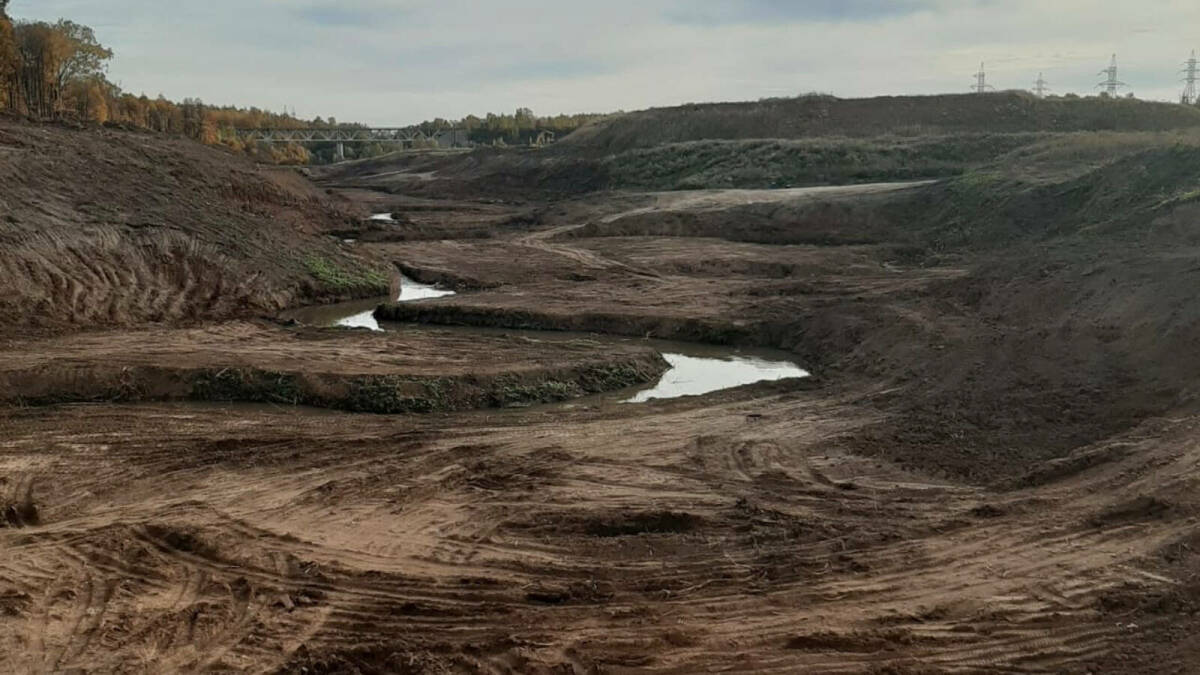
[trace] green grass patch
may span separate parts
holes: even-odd
[[[384,292],[390,287],[390,280],[387,275],[377,269],[367,268],[355,270],[350,270],[327,258],[317,255],[310,255],[304,259],[304,265],[309,274],[313,277],[323,286],[331,290],[340,292],[357,291],[368,289],[378,289]]]
[[[500,407],[564,401],[584,395],[586,393],[577,383],[552,380],[530,383],[522,383],[513,378],[501,378],[492,393],[493,405]]]
[[[287,405],[298,405],[304,402],[304,397],[296,375],[276,372],[227,368],[217,371],[211,370],[200,373],[193,381],[191,387],[191,396],[192,400],[227,402],[234,401],[272,403]]]
[[[607,158],[605,167],[615,187],[629,189],[785,188],[818,184],[843,184],[911,180],[957,176],[974,167],[1043,138],[1041,134],[961,134],[952,136],[905,138],[892,136],[868,139],[846,138],[824,138],[783,140],[697,141],[629,151]]]
[[[352,381],[349,394],[339,407],[350,411],[380,414],[425,413],[447,410],[452,407],[447,395],[448,383],[438,379],[426,380],[394,376],[377,376]]]

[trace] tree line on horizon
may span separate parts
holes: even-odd
[[[527,145],[535,141],[542,132],[552,132],[557,139],[565,136],[594,120],[605,118],[607,114],[563,114],[552,116],[537,116],[530,108],[518,108],[513,114],[488,113],[484,116],[469,115],[459,120],[437,118],[411,126],[428,136],[444,130],[463,130],[472,144],[504,147]],[[345,147],[346,155],[349,159],[377,156],[394,150],[394,146],[387,144],[363,144]],[[311,128],[365,128],[366,125],[341,123],[332,118],[327,120],[317,117],[311,123],[295,119],[295,123]],[[314,162],[321,163],[333,161],[335,144],[315,144],[312,153]]]
[[[333,161],[335,144],[299,145],[248,142],[239,137],[236,130],[259,128],[360,128],[365,125],[338,122],[335,118],[304,120],[287,113],[276,113],[254,107],[212,106],[192,97],[178,102],[124,92],[107,78],[107,67],[114,53],[99,42],[92,28],[64,19],[52,23],[41,21],[14,21],[6,12],[10,0],[0,0],[0,109],[39,120],[58,120],[122,126],[184,136],[205,144],[225,147],[263,161],[297,164]],[[415,125],[427,134],[446,129],[464,129],[473,143],[491,145],[522,145],[546,130],[562,137],[601,115],[566,115],[539,117],[526,107],[509,114],[471,115],[456,121],[437,119]],[[351,158],[374,156],[396,149],[389,144],[363,144],[345,148]]]
[[[0,110],[44,121],[53,120],[121,126],[183,136],[211,145],[223,145],[233,150],[253,155],[256,159],[285,163],[303,163],[309,160],[308,152],[297,146],[245,145],[232,130],[239,127],[263,125],[294,126],[297,121],[290,117],[253,108],[211,107],[193,99],[186,99],[181,103],[124,92],[107,78],[107,66],[114,52],[101,44],[91,28],[65,19],[52,23],[40,21],[14,21],[6,12],[10,0],[0,0]]]

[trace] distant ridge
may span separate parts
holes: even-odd
[[[616,115],[587,125],[562,141],[576,150],[590,150],[611,153],[666,144],[701,140],[789,139],[823,136],[871,137],[893,134],[905,136],[978,132],[999,133],[1097,131],[1156,131],[1200,127],[1200,108],[1171,103],[1121,99],[1062,97],[1040,99],[1026,92],[1008,91],[998,93],[844,99],[822,95],[738,103],[691,104]]]

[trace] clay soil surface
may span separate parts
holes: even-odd
[[[811,213],[812,192],[628,194],[539,203],[426,202],[348,189],[340,195],[360,212],[421,213],[382,236],[373,222],[348,227],[356,255],[459,290],[456,296],[384,307],[379,315],[422,323],[584,331],[789,349],[815,376],[639,406],[583,398],[500,411],[492,394],[464,396],[462,409],[384,415],[353,413],[252,396],[224,379],[205,403],[101,396],[113,382],[71,374],[170,366],[211,376],[232,369],[301,377],[408,376],[546,394],[549,379],[588,391],[588,368],[634,367],[644,381],[662,370],[657,354],[629,342],[549,340],[418,327],[382,335],[244,321],[185,327],[144,325],[9,340],[1,376],[23,387],[92,393],[87,404],[24,400],[0,409],[0,671],[405,673],[810,672],[816,673],[1195,672],[1200,540],[1197,536],[1200,419],[1175,377],[1192,373],[1193,361],[1133,377],[1165,349],[1187,344],[1194,309],[1183,291],[1165,292],[1159,276],[1184,274],[1194,266],[1174,248],[1140,250],[1119,263],[1064,248],[1057,266],[1006,252],[912,252],[901,237],[820,243],[842,220],[796,217],[783,241],[749,241],[744,234],[767,213]],[[1104,330],[1137,310],[1151,339]],[[843,189],[817,214],[835,213],[855,189]],[[1065,314],[1118,292],[1125,301]],[[865,187],[864,204],[881,197],[881,187]],[[684,214],[667,232],[653,222]],[[897,196],[930,185],[889,187]]]

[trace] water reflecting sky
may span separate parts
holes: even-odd
[[[632,403],[641,403],[653,400],[699,395],[758,382],[807,377],[809,373],[792,362],[769,360],[755,356],[732,356],[725,358],[688,356],[683,354],[665,353],[664,357],[672,367],[655,386],[640,392],[625,402]]]

